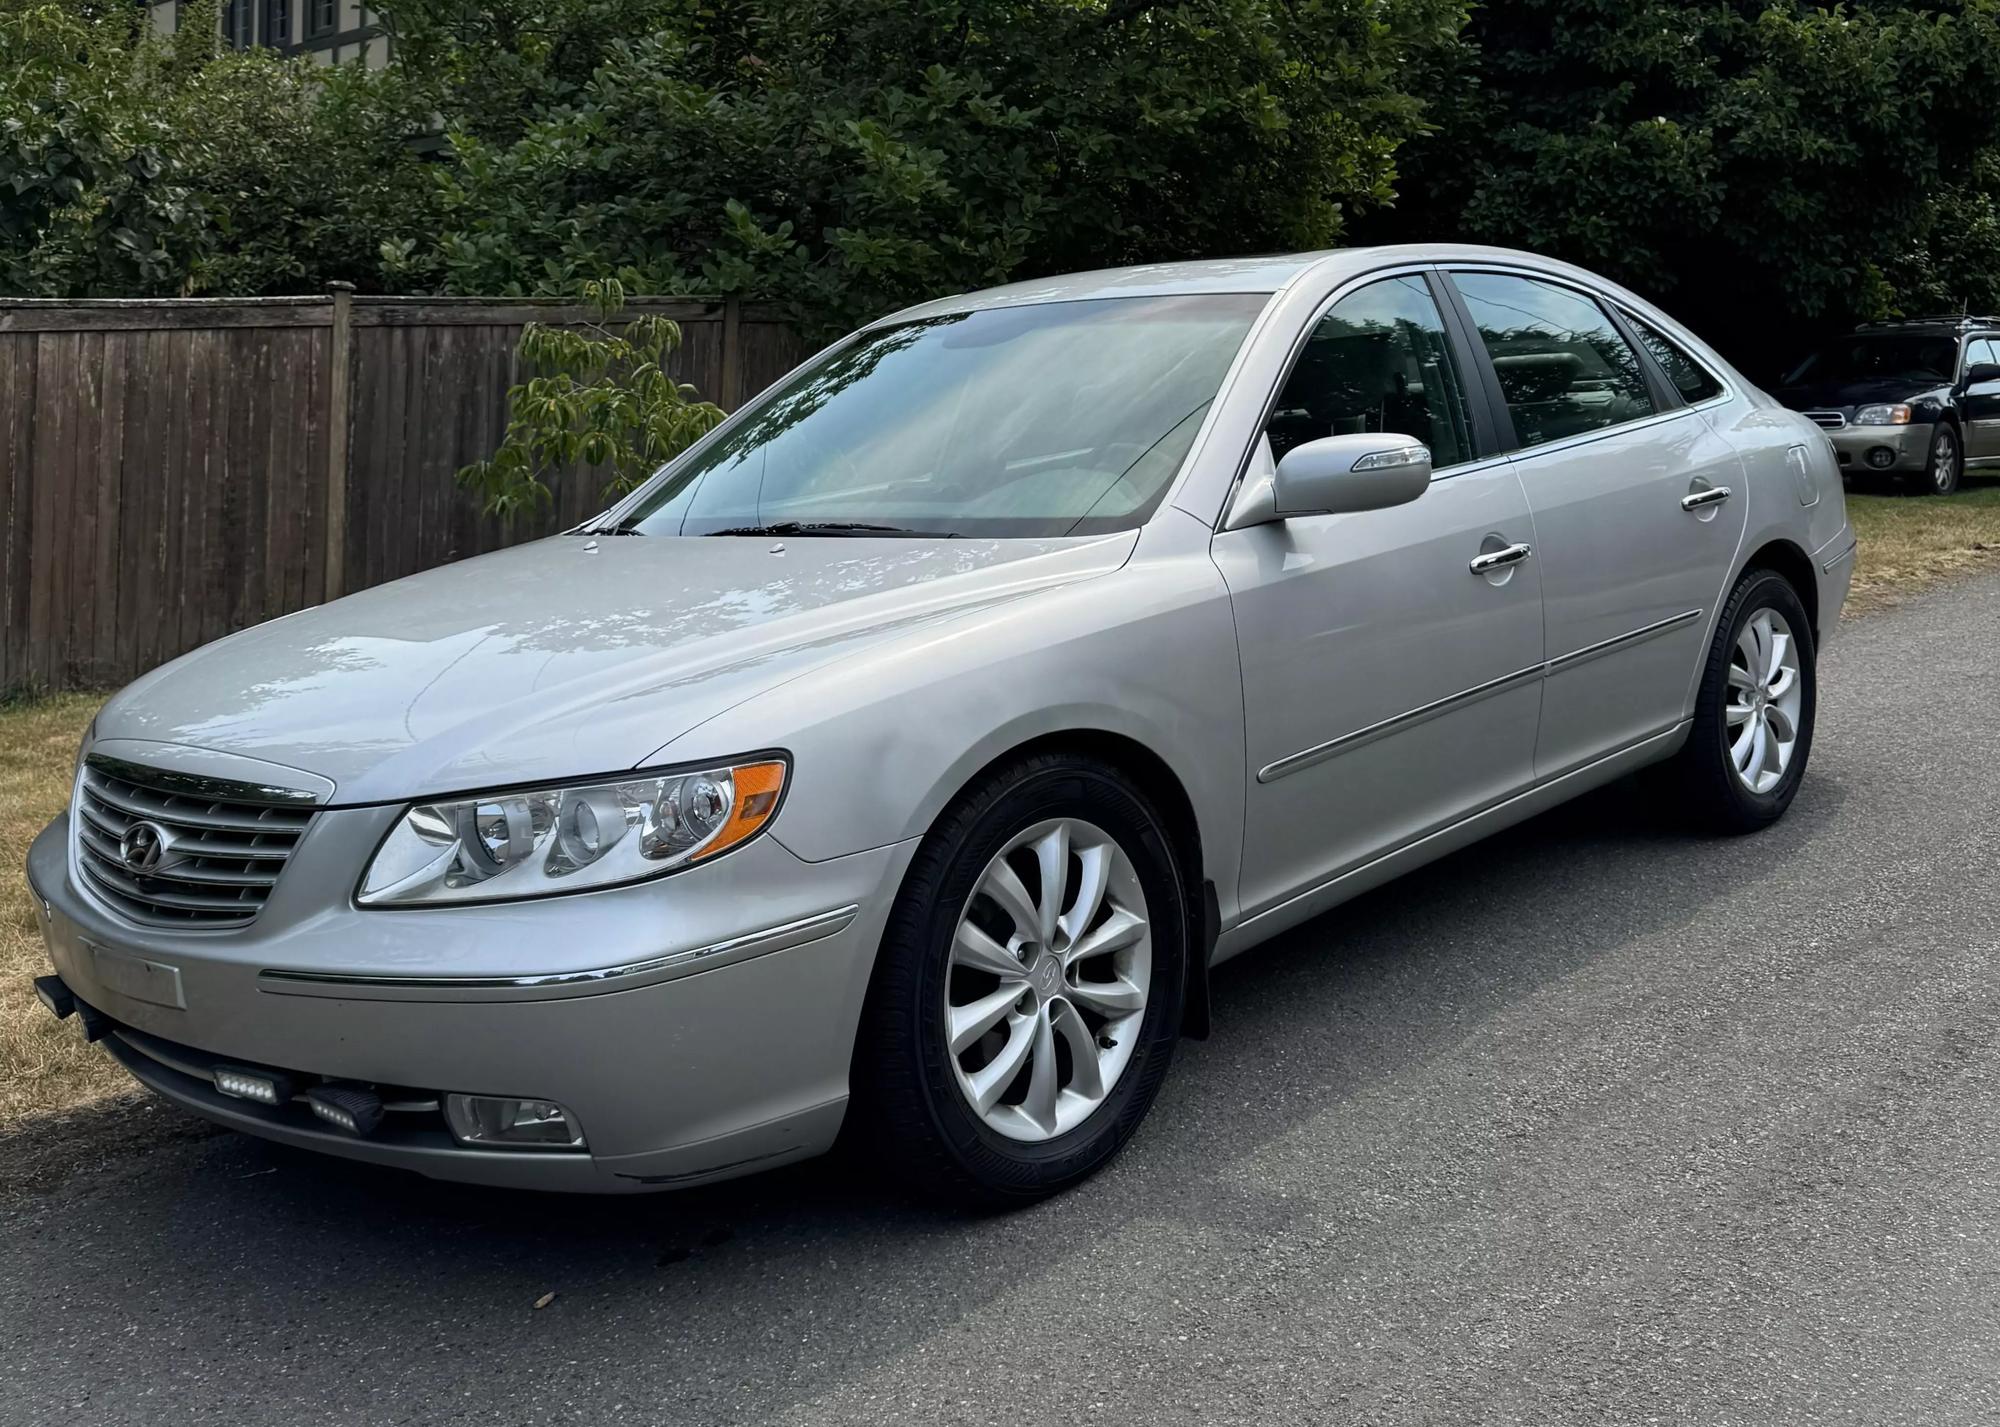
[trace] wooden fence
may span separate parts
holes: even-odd
[[[516,342],[526,322],[582,322],[581,308],[549,302],[358,297],[339,289],[323,297],[225,301],[0,301],[0,691],[114,686],[210,639],[350,591],[565,527],[601,507],[601,481],[581,471],[558,483],[556,509],[545,518],[502,525],[454,482],[455,471],[492,453],[506,427],[506,389],[517,379]],[[729,302],[640,300],[630,310],[670,316],[683,328],[675,373],[727,409],[770,384],[805,353],[775,314]]]

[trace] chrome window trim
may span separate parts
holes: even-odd
[[[627,990],[819,941],[845,930],[860,912],[856,903],[797,920],[640,961],[578,971],[508,976],[426,976],[263,969],[257,973],[258,990],[272,994],[380,1000],[531,1000],[580,996]]]
[[[1673,410],[1705,411],[1740,399],[1742,389],[1705,352],[1706,345],[1666,314],[1640,301],[1631,301],[1563,273],[1548,272],[1531,266],[1492,260],[1443,260],[1434,265],[1448,278],[1455,272],[1489,272],[1528,277],[1568,288],[1596,299],[1602,304],[1636,316],[1659,329],[1695,358],[1722,386],[1722,393],[1695,404],[1685,404]],[[1515,454],[1522,450],[1542,450],[1546,447],[1520,447]],[[1622,427],[1602,428],[1609,432]]]
[[[1621,649],[1641,643],[1704,617],[1707,611],[1696,608],[1502,676],[1285,757],[1259,769],[1255,780],[1264,785],[1324,762],[1352,750],[1537,679],[1544,679]]]

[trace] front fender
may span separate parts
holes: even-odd
[[[1027,743],[1070,732],[1117,735],[1145,745],[1175,773],[1195,813],[1208,877],[1215,881],[1225,916],[1234,908],[1242,834],[1245,753],[1239,665],[1227,592],[1207,552],[1206,529],[1191,528],[1164,555],[1141,552],[1121,570],[932,624],[893,643],[826,666],[727,712],[664,746],[649,762],[696,760],[747,747],[782,747],[793,753],[793,782],[771,835],[803,860],[819,861],[919,836],[984,767]]]

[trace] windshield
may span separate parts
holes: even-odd
[[[1958,347],[1956,337],[1947,334],[1906,332],[1852,336],[1831,342],[1814,352],[1787,377],[1787,385],[1805,382],[1847,383],[1879,378],[1949,382],[1954,378]]]
[[[1162,500],[1266,295],[1230,294],[1062,302],[952,314],[872,330],[830,352],[759,401],[731,431],[662,470],[618,524],[619,530],[650,535],[785,534],[891,534],[1042,537],[1131,529],[1144,521]]]

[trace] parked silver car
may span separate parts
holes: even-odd
[[[1801,783],[1814,727],[1816,649],[1834,631],[1855,548],[1829,443],[1651,304],[1572,266],[1491,248],[1416,247],[1155,266],[1025,283],[899,312],[818,355],[598,520],[573,533],[423,574],[235,635],[142,678],[105,706],[80,753],[73,807],[36,841],[28,862],[56,972],[40,989],[145,1084],[200,1115],[269,1138],[448,1178],[545,1189],[636,1190],[708,1181],[821,1153],[846,1126],[906,1177],[987,1201],[1045,1194],[1101,1166],[1146,1115],[1181,1033],[1206,1026],[1208,968],[1372,886],[1644,764],[1676,760],[1672,790],[1714,828],[1745,833],[1781,816]]]

